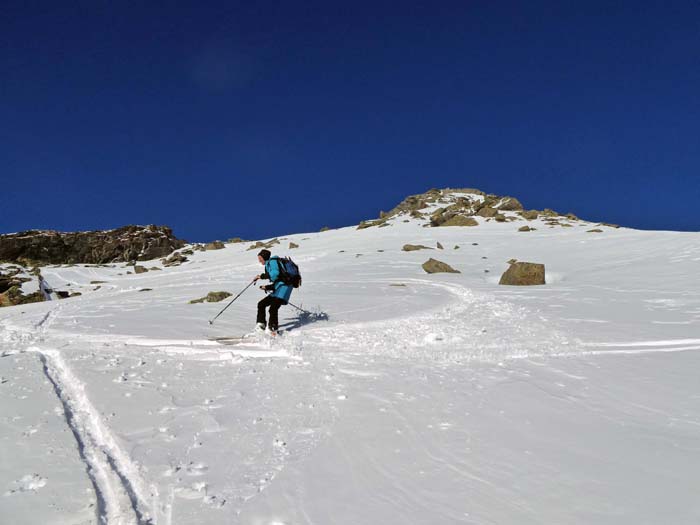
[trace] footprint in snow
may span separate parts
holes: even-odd
[[[190,463],[186,469],[187,474],[191,476],[202,476],[209,469],[206,465],[202,463]]]
[[[25,475],[20,479],[13,482],[16,488],[10,490],[5,492],[4,496],[10,496],[17,493],[24,492],[33,491],[35,492],[46,485],[47,479],[37,474]]]

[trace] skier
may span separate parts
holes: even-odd
[[[264,249],[258,253],[258,260],[265,268],[265,272],[254,277],[254,281],[261,279],[271,280],[271,284],[259,287],[266,292],[272,292],[258,303],[258,308],[256,325],[256,329],[262,331],[267,327],[272,335],[276,335],[278,328],[278,311],[280,307],[287,304],[292,292],[293,286],[286,284],[281,280],[280,263],[277,256],[272,256],[270,250]],[[265,310],[269,305],[269,323],[266,323],[266,314]]]

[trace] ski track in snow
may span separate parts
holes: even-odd
[[[138,468],[118,445],[116,440],[86,395],[84,386],[75,376],[65,362],[58,350],[31,346],[25,351],[38,353],[46,375],[63,407],[66,421],[76,439],[81,457],[86,464],[88,473],[95,489],[98,505],[98,519],[105,524],[144,525],[152,522],[150,515],[148,502],[153,502],[154,508],[158,509],[158,493],[154,486],[149,487],[141,476]],[[166,519],[160,523],[170,523]]]
[[[96,501],[96,520],[107,525],[145,525],[154,523],[151,513],[152,509],[156,511],[155,517],[158,524],[170,525],[169,505],[160,508],[156,486],[148,486],[140,474],[138,467],[119,446],[116,440],[88,398],[84,386],[73,373],[57,349],[38,346],[63,307],[59,305],[46,313],[39,322],[34,325],[35,332],[6,327],[2,332],[4,343],[11,348],[3,351],[3,355],[19,352],[38,353],[43,372],[62,406],[65,421],[75,439],[79,455],[94,489]]]
[[[307,329],[302,336],[304,348],[311,346],[340,352],[426,360],[438,362],[466,362],[473,361],[497,363],[509,359],[562,355],[561,348],[569,345],[568,339],[548,325],[546,317],[488,294],[475,292],[465,287],[415,279],[407,281],[417,285],[438,287],[451,294],[453,299],[447,306],[431,311],[424,311],[416,315],[374,322],[366,322]],[[501,324],[509,324],[510,330],[507,336],[498,332]],[[565,356],[576,352],[576,348],[572,348]]]

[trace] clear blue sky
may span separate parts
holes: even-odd
[[[42,227],[69,231],[152,223],[170,225],[181,238],[200,241],[237,236],[255,238],[352,224],[392,207],[406,195],[437,187],[476,187],[488,192],[515,195],[529,208],[550,207],[589,218],[649,229],[700,230],[700,56],[700,5],[697,1],[647,2],[518,1],[362,2],[114,1],[44,2],[4,0],[0,20],[0,166],[2,197],[0,233]]]

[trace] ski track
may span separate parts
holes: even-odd
[[[122,450],[85,393],[85,387],[75,376],[66,364],[59,351],[55,349],[43,349],[32,345],[25,351],[38,353],[46,376],[53,386],[55,392],[64,409],[65,420],[76,438],[81,458],[86,464],[88,473],[95,489],[98,505],[99,521],[109,525],[144,525],[152,523],[148,502],[152,501],[158,508],[158,495],[155,487],[148,487],[139,472],[138,468]],[[168,520],[157,522],[168,524]]]
[[[3,340],[12,348],[3,351],[3,355],[25,352],[38,354],[43,371],[62,407],[65,421],[75,439],[80,458],[86,467],[86,472],[94,490],[96,501],[96,520],[106,525],[171,525],[170,504],[159,506],[158,491],[154,485],[148,486],[129,456],[122,450],[86,394],[85,387],[73,373],[57,349],[41,347],[35,344],[44,340],[46,332],[57,318],[63,306],[59,305],[46,313],[34,326],[34,332],[4,325]],[[151,509],[156,511],[155,516],[151,517]]]

